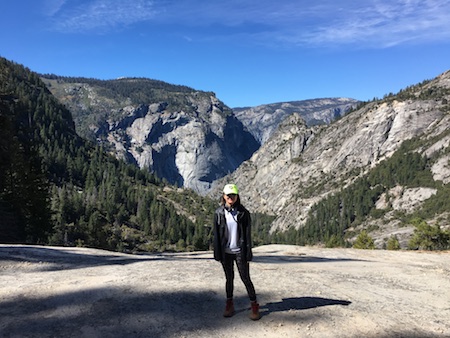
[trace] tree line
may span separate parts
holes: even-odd
[[[422,236],[426,231],[422,230],[430,226],[424,221],[437,214],[442,214],[448,210],[450,203],[450,186],[434,181],[430,168],[433,160],[415,151],[422,141],[418,138],[404,141],[398,150],[389,158],[383,161],[367,174],[358,178],[350,185],[325,198],[312,206],[305,225],[298,229],[293,228],[283,233],[276,234],[277,240],[286,243],[301,245],[324,244],[328,247],[347,247],[352,245],[348,239],[354,234],[348,229],[356,227],[368,219],[377,219],[382,217],[386,212],[391,211],[389,190],[397,185],[405,188],[428,187],[437,189],[437,193],[423,203],[422,207],[411,214],[399,213],[397,217],[403,219],[404,224],[411,224],[416,226],[415,241],[410,244],[410,248],[419,248]],[[383,193],[388,200],[388,209],[376,209],[376,203]],[[444,240],[440,239],[434,248],[450,248],[450,239],[445,243],[446,232],[442,230]],[[356,245],[364,246],[359,241],[366,243],[368,234],[364,232]],[[433,246],[427,244],[427,248]]]
[[[64,245],[82,245],[122,251],[138,251],[204,249],[208,247],[208,230],[205,226],[213,213],[214,202],[207,199],[197,198],[195,203],[190,203],[188,215],[183,215],[170,198],[162,198],[167,184],[151,173],[113,158],[101,146],[85,140],[77,135],[70,112],[51,95],[37,74],[22,66],[0,58],[0,132],[2,136],[0,146],[0,202],[1,230],[0,239],[5,242],[19,242]],[[188,216],[194,214],[195,220]]]
[[[127,252],[177,250],[205,250],[211,247],[211,230],[212,216],[218,201],[199,196],[192,191],[171,186],[152,173],[114,158],[100,145],[82,138],[76,132],[71,113],[49,92],[39,75],[21,66],[0,57],[0,184],[0,242],[11,242],[89,246]],[[413,139],[403,143],[398,151],[368,173],[356,179],[350,186],[341,189],[316,204],[310,209],[307,223],[301,228],[271,234],[270,227],[274,217],[252,213],[254,245],[274,243],[306,245],[322,243],[328,246],[349,246],[350,228],[358,226],[369,218],[378,219],[391,209],[380,210],[374,205],[383,193],[389,198],[388,190],[397,185],[408,187],[429,187],[437,189],[437,193],[423,203],[422,208],[410,215],[397,215],[406,223],[417,225],[417,232],[410,247],[443,248],[448,244],[447,233],[427,225],[423,220],[447,211],[450,204],[450,193],[448,185],[434,181],[430,170],[433,160],[413,151],[424,141]],[[371,246],[370,238],[362,236],[358,245]],[[398,244],[392,239],[388,245],[395,248]],[[439,238],[440,243],[433,246],[433,238]]]

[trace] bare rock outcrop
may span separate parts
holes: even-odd
[[[249,301],[243,284],[236,278],[235,299],[236,314],[230,318],[222,317],[225,301],[224,278],[221,265],[213,260],[211,252],[172,253],[145,255],[128,255],[89,248],[14,246],[0,245],[0,300],[0,335],[4,337],[187,337],[226,337],[233,338],[254,336],[272,338],[284,337],[341,338],[370,337],[448,337],[450,333],[450,293],[450,257],[449,253],[376,250],[366,250],[273,245],[254,248],[254,258],[250,265],[253,282],[257,291],[262,318],[256,322],[249,319]]]
[[[242,199],[251,210],[271,214],[277,217],[273,224],[273,230],[294,227],[298,228],[305,224],[311,206],[351,182],[357,177],[365,173],[398,150],[404,141],[417,137],[422,138],[425,146],[418,145],[416,151],[426,156],[435,156],[435,163],[431,169],[435,180],[449,181],[450,169],[448,162],[449,137],[445,134],[450,125],[448,110],[450,72],[446,72],[422,87],[405,99],[401,96],[369,103],[358,110],[346,115],[328,126],[315,126],[309,127],[304,123],[297,123],[294,127],[286,120],[262,147],[233,173],[217,183],[218,187],[226,181],[232,181],[242,187]],[[419,204],[433,194],[432,189],[405,190],[396,207],[403,209],[411,209],[410,202],[415,201]],[[434,99],[430,93],[439,92],[438,98]],[[300,152],[292,152],[294,148]]]
[[[107,138],[110,143],[115,145],[116,155],[123,158],[132,158],[142,168],[147,168],[172,183],[203,193],[208,190],[213,181],[233,171],[257,149],[259,145],[250,133],[245,131],[243,125],[231,114],[226,112],[215,97],[193,101],[198,105],[194,113],[188,113],[184,111],[170,112],[156,104],[149,105],[146,114],[134,114],[135,118],[131,121],[128,114],[124,117],[128,122],[125,126],[123,121],[116,121],[117,127],[110,127],[107,132]]]
[[[166,180],[172,184],[191,189],[203,194],[209,189],[212,182],[233,171],[256,151],[260,145],[226,105],[217,98],[214,93],[197,91],[188,87],[172,85],[155,80],[126,78],[106,81],[87,79],[58,78],[44,80],[54,95],[70,108],[80,134],[86,137],[90,137],[103,144],[115,156],[156,173],[158,177]]]
[[[337,119],[343,116],[350,110],[356,107],[358,101],[350,98],[320,98],[315,99],[267,104],[261,105],[254,107],[234,108],[233,111],[236,116],[260,143],[264,144],[276,130],[278,126],[285,118],[294,113],[298,113],[305,120],[306,124],[310,126],[318,124],[328,124]]]

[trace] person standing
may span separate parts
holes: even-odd
[[[250,320],[260,320],[259,306],[254,286],[251,280],[249,270],[249,262],[253,259],[251,236],[251,217],[249,212],[240,202],[239,192],[238,187],[234,184],[227,184],[223,189],[223,194],[221,200],[221,204],[216,210],[214,216],[214,259],[221,262],[225,274],[226,282],[226,295],[227,297],[225,310],[223,314],[224,317],[232,317],[235,313],[233,300],[234,280],[234,261],[236,263],[240,277],[246,288],[251,304]]]

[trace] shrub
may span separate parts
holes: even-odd
[[[396,235],[392,235],[387,242],[387,246],[386,249],[389,250],[399,250],[400,248],[400,244],[398,239]]]
[[[450,248],[450,231],[443,231],[438,224],[431,226],[423,220],[415,218],[411,222],[416,228],[413,235],[408,244],[408,248],[415,250],[444,250]]]
[[[375,246],[373,238],[369,236],[367,232],[364,229],[358,236],[356,240],[353,245],[353,248],[360,249],[375,249]]]

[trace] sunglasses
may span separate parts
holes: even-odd
[[[238,195],[234,194],[227,194],[226,196],[229,198],[234,198]]]

